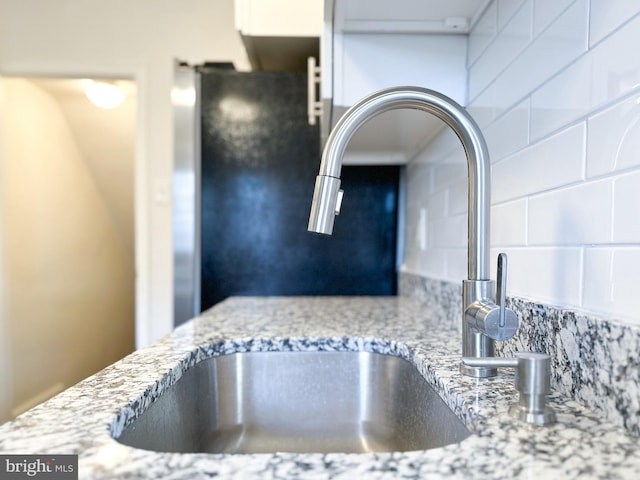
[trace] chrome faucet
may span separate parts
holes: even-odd
[[[490,163],[485,141],[478,126],[469,114],[457,103],[443,94],[427,89],[415,87],[398,87],[383,90],[366,97],[349,109],[334,128],[326,143],[316,181],[308,227],[309,231],[326,234],[332,234],[334,218],[340,211],[343,193],[340,187],[340,176],[344,152],[350,139],[360,126],[374,116],[389,110],[407,108],[422,110],[433,114],[442,120],[454,131],[461,141],[467,157],[468,171],[468,279],[463,281],[462,342],[462,358],[485,358],[494,356],[494,340],[506,340],[514,335],[518,327],[518,316],[505,306],[506,256],[500,254],[498,264],[499,287],[497,304],[495,298],[495,283],[489,279],[490,187]],[[497,375],[497,367],[461,364],[460,369],[463,374],[479,378]]]

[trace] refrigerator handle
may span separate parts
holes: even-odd
[[[309,125],[316,125],[316,117],[321,117],[322,113],[322,102],[317,97],[319,94],[319,90],[321,67],[316,64],[316,59],[313,57],[308,57],[307,67],[308,71],[308,121]]]

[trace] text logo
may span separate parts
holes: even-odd
[[[0,455],[0,480],[40,479],[55,480],[78,480],[78,455]]]

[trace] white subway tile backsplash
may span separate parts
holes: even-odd
[[[619,177],[614,180],[614,204],[613,241],[616,243],[633,243],[640,244],[640,171],[636,171]]]
[[[428,276],[443,279],[447,278],[446,274],[447,270],[447,259],[446,252],[440,249],[433,248],[422,254],[420,260],[419,267],[420,271],[424,272]]]
[[[530,115],[529,100],[527,99],[516,106],[505,114],[484,130],[484,134],[492,162],[496,162],[508,155],[529,145],[529,119]]]
[[[634,55],[632,45],[640,44],[640,16],[631,23],[602,42],[586,55],[581,56],[578,60],[531,95],[531,135],[534,140],[586,115],[598,107],[636,91],[640,94],[640,63],[629,61],[630,56]]]
[[[584,254],[584,283],[582,307],[591,311],[600,312],[630,321],[630,322],[640,326],[640,322],[637,312],[637,273],[640,269],[640,247],[623,247],[607,248],[597,247],[595,248],[586,248]]]
[[[617,99],[633,91],[640,91],[640,63],[637,59],[637,47],[640,43],[640,15],[636,17],[595,47],[592,51],[592,93],[591,106],[596,107]]]
[[[529,46],[504,72],[497,77],[496,84],[501,96],[497,98],[499,111],[506,110],[529,94],[569,64],[576,58],[586,51],[588,27],[587,23],[588,7],[588,0],[577,0],[538,37]]]
[[[417,208],[425,204],[427,196],[431,194],[432,190],[431,185],[431,173],[428,167],[422,164],[411,163],[407,166],[406,185],[406,191],[412,193],[406,196],[406,204],[408,208]]]
[[[591,59],[588,54],[581,58],[536,91],[531,96],[531,140],[535,141],[587,114],[590,110],[591,92]]]
[[[582,180],[584,167],[584,141],[586,129],[584,124],[579,124],[511,156],[493,165],[492,193],[494,202],[503,202],[577,182]]]
[[[428,215],[424,207],[407,209],[406,215],[408,224],[405,234],[404,258],[403,263],[410,266],[414,270],[419,270],[424,256],[433,251],[433,246],[429,239],[429,233]]]
[[[582,306],[587,309],[597,311],[609,309],[613,306],[613,286],[611,277],[613,252],[613,248],[586,248],[584,252],[584,280]]]
[[[529,198],[528,223],[528,245],[576,245],[606,243],[611,240],[612,217],[612,181],[606,180],[561,189]]]
[[[640,325],[640,318],[637,311],[637,277],[640,270],[640,248],[637,247],[615,248],[613,255],[611,273],[612,299],[614,304],[612,308],[613,313],[632,320],[636,325]]]
[[[472,100],[466,108],[468,112],[474,119],[480,128],[483,129],[489,125],[495,118],[495,106],[496,102],[495,99],[496,91],[495,84],[492,84],[478,96]]]
[[[452,151],[461,150],[462,148],[460,140],[450,128],[446,127],[434,138],[425,147],[412,161],[412,163],[437,163],[445,161],[450,156]]]
[[[571,4],[575,2],[575,0],[536,0],[534,4],[533,27],[533,31],[535,36],[539,35],[546,28]]]
[[[469,35],[467,55],[467,66],[473,64],[478,57],[492,41],[495,37],[497,32],[497,3],[493,1],[487,8],[475,25]]]
[[[639,93],[590,118],[588,122],[587,155],[587,177],[593,177],[628,168],[640,166],[640,93]]]
[[[633,287],[637,287],[637,279],[638,271],[640,271],[640,247],[635,246],[633,247],[618,247],[612,249],[612,264],[611,273],[613,283],[627,283]],[[633,289],[637,292],[637,288]]]
[[[467,215],[456,215],[443,219],[439,219],[430,223],[430,230],[429,234],[433,241],[433,246],[437,248],[463,247],[466,248],[467,244]]]
[[[590,31],[590,46],[598,42],[607,35],[619,27],[630,18],[640,12],[640,3],[636,0],[591,0]]]
[[[554,305],[579,306],[581,298],[582,249],[571,247],[549,247],[545,248],[537,247],[492,249],[492,259],[494,259],[501,250],[507,253],[509,265],[508,295],[535,299],[540,302]],[[495,264],[492,260],[492,278],[495,278]]]
[[[530,10],[532,1],[528,0],[498,0],[497,4],[498,8],[498,13],[497,11],[498,19],[498,27],[499,31],[503,29],[507,23],[518,9],[525,3],[527,3]]]
[[[640,62],[629,62],[629,58],[634,55],[632,45],[640,44],[640,16],[599,44],[595,48],[579,58],[564,71],[554,77],[531,95],[531,135],[533,140],[540,138],[551,132],[584,116],[598,107],[624,96],[635,90],[640,93]]]
[[[505,69],[523,50],[531,41],[531,0],[526,0],[525,4],[513,17],[498,36],[469,70],[469,96],[473,98],[493,81],[496,73]],[[524,2],[509,0],[508,4],[518,6]],[[498,3],[500,12],[502,3]],[[509,14],[513,13],[509,8]]]
[[[434,166],[433,171],[434,179],[433,190],[437,191],[448,188],[451,185],[459,181],[460,178],[465,177],[468,173],[468,168],[464,149],[460,146],[460,151],[448,162],[439,164]]]
[[[530,298],[539,302],[586,309],[640,324],[636,306],[637,274],[640,269],[640,71],[640,57],[635,51],[640,43],[640,0],[493,0],[469,36],[467,65],[469,69],[468,110],[484,132],[492,162],[491,253],[492,278],[495,278],[495,257],[500,250],[509,254],[509,295]],[[419,274],[457,282],[466,276],[467,180],[466,159],[457,139],[447,128],[408,167],[409,177],[414,171],[420,181],[408,182],[407,209],[414,209],[407,229],[414,237],[407,239],[406,267]],[[420,251],[416,227],[421,207],[427,211],[428,249]],[[430,168],[414,170],[412,164],[420,161]]]
[[[438,191],[428,196],[425,205],[428,214],[428,218],[432,220],[441,219],[446,217],[448,210],[448,191]]]
[[[464,279],[468,278],[467,275],[467,250],[465,244],[465,248],[454,249],[450,248],[445,251],[447,266],[446,276],[445,278],[453,282],[460,282]]]
[[[491,244],[496,247],[513,246],[521,246],[526,244],[527,238],[527,199],[524,199],[492,206],[491,211]]]
[[[451,215],[466,214],[468,210],[468,176],[467,172],[463,172],[458,181],[454,183],[452,183],[447,191],[448,205],[448,214]]]
[[[446,275],[447,267],[447,257],[446,252],[440,249],[435,249],[431,248],[424,252],[421,252],[417,249],[406,252],[404,261],[400,268],[401,271],[408,271],[415,274],[441,279],[448,279]]]
[[[407,182],[412,184],[416,184],[423,185],[426,189],[425,181],[428,181],[428,177],[432,174],[428,164],[423,163],[419,162],[412,162],[408,164],[407,171]],[[417,178],[420,177],[425,177],[427,180],[423,178]]]

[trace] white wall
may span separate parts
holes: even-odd
[[[4,257],[2,253],[4,250],[4,217],[0,207],[0,387],[0,423],[4,421],[8,416],[7,412],[11,411],[12,401],[12,391],[11,358],[8,321],[6,323],[6,315],[7,311],[5,298]],[[2,79],[0,76],[0,166],[3,161],[4,139],[2,134],[3,130],[3,122],[5,107],[5,99],[4,90],[1,86]],[[4,178],[0,168],[0,199],[4,194],[4,187],[3,189]]]
[[[105,3],[81,0],[0,0],[0,74],[67,76],[99,76],[134,77],[138,81],[139,109],[136,167],[136,320],[150,326],[147,330],[137,332],[139,345],[152,341],[172,329],[172,244],[170,199],[167,192],[171,184],[173,148],[170,94],[173,82],[174,58],[196,63],[207,61],[233,61],[240,69],[246,69],[248,65],[240,39],[234,29],[233,0],[111,0]]]
[[[2,234],[2,311],[5,331],[3,356],[8,357],[8,377],[11,393],[11,410],[20,410],[73,384],[119,359],[133,350],[134,274],[132,262],[115,224],[62,111],[53,97],[26,79],[4,79],[0,83],[5,99],[2,110],[3,134],[0,168],[0,230]],[[0,411],[0,421],[7,419],[7,411]]]
[[[469,36],[469,109],[486,135],[492,160],[492,259],[498,251],[507,251],[510,262],[508,294],[601,314],[640,326],[634,299],[640,262],[640,223],[637,218],[640,195],[640,59],[636,50],[640,42],[640,2],[633,0],[493,0]],[[457,282],[466,276],[466,164],[455,139],[449,133],[437,139],[409,165],[406,256],[403,268],[414,273]]]

